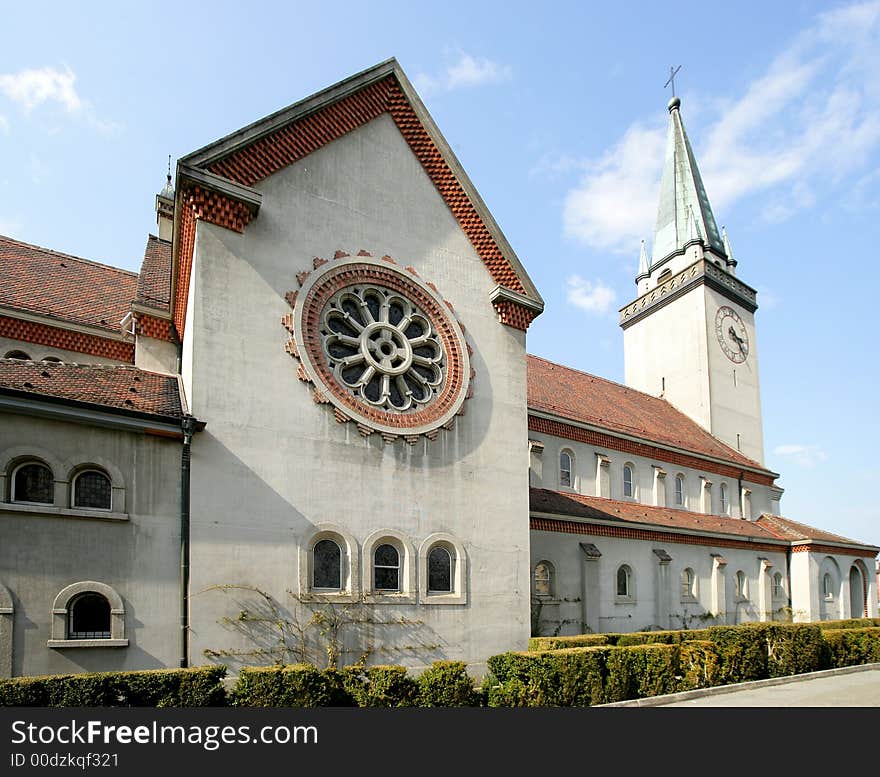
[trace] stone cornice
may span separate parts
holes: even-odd
[[[711,262],[701,259],[620,309],[620,326],[625,329],[642,319],[651,313],[703,284],[714,289],[752,313],[757,309],[755,290],[740,281],[732,275]]]

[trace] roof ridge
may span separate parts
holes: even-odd
[[[665,398],[646,393],[622,383],[573,367],[533,354],[527,353],[527,357],[541,360],[549,364],[604,382],[652,399],[663,402],[679,412],[675,407],[668,402]]]
[[[0,241],[8,241],[8,242],[57,256],[95,266],[138,277],[140,273],[93,260],[88,259],[30,243],[5,235],[0,234]]]
[[[820,532],[828,536],[837,538],[841,541],[846,543],[863,545],[864,543],[827,530],[799,522],[781,515],[770,513],[762,513],[759,519],[763,518],[781,530],[795,531],[791,526]]]
[[[160,242],[169,244],[169,246],[172,242],[172,241],[165,239],[153,234],[148,232],[148,239],[153,239]]]

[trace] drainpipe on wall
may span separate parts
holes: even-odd
[[[179,664],[180,668],[187,668],[189,664],[189,649],[188,642],[189,620],[190,537],[190,477],[191,443],[197,422],[193,416],[186,414],[181,424],[184,437],[181,458],[181,498],[180,521],[180,655]]]

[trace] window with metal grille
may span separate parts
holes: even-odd
[[[452,572],[453,566],[452,555],[446,547],[436,546],[430,552],[428,556],[428,593],[448,593],[452,591]]]
[[[50,468],[43,464],[34,462],[24,464],[18,467],[13,474],[11,499],[15,502],[42,504],[54,504],[54,478]]]
[[[102,472],[95,470],[89,470],[79,473],[74,479],[74,507],[111,510],[111,483],[109,477]]]
[[[329,539],[324,539],[317,542],[313,549],[313,578],[312,585],[313,589],[337,590],[341,589],[341,549],[337,543]]]
[[[111,611],[110,604],[104,596],[90,591],[77,596],[71,601],[68,611],[68,639],[111,639]]]
[[[374,589],[384,591],[399,591],[400,558],[398,550],[390,544],[380,544],[374,552]]]

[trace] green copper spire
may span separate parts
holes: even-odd
[[[680,99],[673,96],[668,105],[670,115],[663,172],[661,182],[659,203],[652,250],[652,265],[672,254],[681,251],[688,242],[696,238],[701,239],[707,247],[724,256],[724,248],[692,150],[680,116]]]

